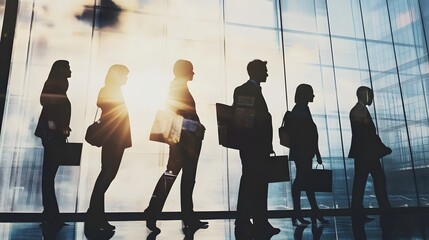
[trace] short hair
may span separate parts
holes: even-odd
[[[191,62],[187,60],[181,59],[180,59],[176,61],[173,67],[173,73],[175,77],[182,77],[193,73],[193,66]]]
[[[357,89],[356,93],[356,97],[357,96],[359,100],[364,99],[366,99],[367,93],[369,93],[373,94],[373,93],[372,89],[366,86],[361,86]]]
[[[262,71],[266,72],[265,71],[267,63],[267,61],[263,61],[259,59],[255,59],[250,62],[249,62],[247,66],[247,70],[249,77],[251,77],[255,76]]]
[[[120,75],[125,75],[129,73],[129,69],[124,65],[120,64],[113,64],[115,65],[111,65],[107,73],[105,81],[105,85],[109,85],[117,83],[117,77]]]
[[[308,84],[301,84],[296,88],[295,97],[295,103],[308,103],[313,96],[314,92],[313,93],[313,88]]]

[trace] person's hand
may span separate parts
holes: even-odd
[[[65,128],[67,129],[63,129],[63,134],[66,138],[70,136],[70,133],[71,129],[69,128]]]
[[[392,153],[392,149],[389,147],[386,148],[387,155],[391,154]]]

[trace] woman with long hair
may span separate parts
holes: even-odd
[[[92,194],[85,224],[85,228],[89,230],[106,231],[111,231],[115,229],[115,226],[109,224],[105,215],[105,193],[116,175],[120,166],[124,150],[132,146],[129,116],[122,92],[121,87],[126,84],[129,71],[127,67],[123,65],[115,64],[110,67],[107,74],[104,87],[100,90],[97,101],[97,105],[102,111],[101,118],[101,124],[103,124],[103,131],[104,141],[101,152],[101,171],[96,180]]]
[[[312,87],[307,84],[301,84],[296,88],[295,99],[296,104],[292,110],[293,127],[291,129],[291,144],[289,158],[295,162],[296,170],[296,176],[292,186],[292,193],[294,212],[293,211],[292,223],[294,226],[298,225],[297,220],[302,224],[309,224],[310,222],[304,219],[301,212],[301,206],[300,199],[301,191],[307,186],[307,179],[311,178],[312,161],[314,156],[316,156],[318,164],[322,164],[322,161],[318,145],[318,134],[317,127],[312,118],[308,103],[313,101],[315,96]],[[313,224],[316,224],[316,220],[318,220],[323,224],[328,224],[328,221],[323,218],[318,207],[315,196],[315,192],[310,190],[306,189],[306,194],[311,207],[311,219]]]
[[[40,98],[40,102],[43,107],[39,119],[35,132],[36,137],[41,138],[44,149],[44,154],[42,172],[42,187],[43,217],[42,226],[47,227],[60,227],[64,225],[64,221],[60,219],[58,203],[56,198],[54,182],[57,171],[59,167],[59,159],[61,156],[61,145],[65,144],[67,138],[70,134],[71,104],[67,96],[67,92],[69,85],[68,78],[72,77],[69,62],[65,60],[58,60],[53,63],[48,77],[44,85]]]

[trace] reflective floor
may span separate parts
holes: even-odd
[[[270,219],[271,224],[282,229],[280,234],[273,236],[270,240],[301,239],[384,239],[429,239],[429,217],[422,214],[399,214],[394,217],[389,217],[386,222],[380,220],[380,215],[373,215],[374,220],[363,224],[353,224],[349,216],[326,217],[331,223],[326,226],[318,226],[296,227],[292,226],[290,219],[276,218],[278,219]],[[158,235],[153,235],[146,229],[144,221],[116,221],[111,223],[116,225],[116,229],[111,236],[107,236],[103,239],[118,239],[135,240],[142,239],[155,240],[192,239],[217,240],[226,239],[231,240],[236,239],[234,235],[234,220],[226,219],[228,220],[209,220],[210,225],[208,229],[202,229],[198,231],[193,235],[185,236],[181,229],[181,222],[176,220],[162,221],[158,221],[158,227],[160,227],[162,232]],[[57,233],[45,233],[44,237],[38,223],[32,222],[30,223],[0,223],[0,239],[11,239],[15,240],[36,239],[59,239],[63,240],[102,239],[101,237],[89,238],[84,234],[84,224],[81,222],[70,222]]]

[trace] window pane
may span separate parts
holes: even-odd
[[[403,91],[400,78],[396,64],[397,60],[393,46],[388,10],[385,1],[376,0],[378,1],[364,1],[362,5],[364,18],[367,32],[367,37],[372,39],[368,43],[368,50],[372,79],[372,83],[375,95],[374,102],[375,109],[373,109],[372,115],[376,117],[376,122],[380,136],[385,144],[393,149],[393,153],[385,157],[383,161],[388,182],[387,186],[391,202],[393,206],[416,206],[416,187],[413,178],[412,164],[413,164],[410,150],[409,133],[405,120],[404,103],[405,96],[402,95]]]
[[[168,146],[147,140],[157,110],[164,108],[170,82],[173,78],[172,67],[176,59],[189,59],[194,65],[195,78],[188,84],[196,101],[198,114],[207,129],[199,161],[194,197],[195,211],[235,211],[241,170],[241,162],[238,151],[224,148],[218,144],[215,103],[231,104],[234,89],[248,80],[246,68],[248,62],[257,58],[268,61],[268,81],[261,86],[273,119],[274,136],[273,143],[276,154],[288,154],[289,150],[280,146],[277,131],[286,109],[294,106],[295,88],[303,82],[313,86],[316,96],[310,108],[319,132],[319,145],[326,168],[333,170],[333,193],[316,193],[320,208],[348,208],[354,172],[353,160],[346,158],[350,147],[351,134],[349,112],[356,102],[356,90],[360,85],[373,86],[376,100],[370,110],[383,142],[393,149],[393,153],[382,160],[387,175],[389,196],[394,206],[415,206],[428,204],[429,194],[426,184],[429,166],[429,83],[428,44],[429,14],[427,1],[409,0],[347,0],[285,0],[281,1],[207,0],[141,0],[137,1],[117,0],[110,1],[64,0],[21,0],[19,8],[9,82],[0,141],[0,212],[41,212],[41,174],[43,147],[33,133],[41,110],[39,96],[52,64],[57,59],[70,60],[72,73],[68,95],[72,103],[71,142],[82,142],[87,126],[93,122],[96,109],[95,103],[109,66],[116,63],[124,64],[130,68],[129,82],[123,89],[131,120],[133,147],[126,150],[119,173],[106,194],[106,211],[142,212],[147,206],[158,178],[165,170],[169,151]],[[91,192],[100,169],[100,149],[84,143],[81,167],[61,167],[56,178],[56,191],[61,212],[82,212],[87,210]],[[269,210],[292,209],[291,182],[269,184]],[[165,206],[164,211],[180,211],[179,183],[175,183]],[[369,178],[365,196],[365,206],[377,207],[371,178]],[[0,0],[0,21],[3,21],[5,0]],[[290,172],[293,181],[295,173],[294,163],[290,163]],[[303,208],[310,207],[304,199]]]

